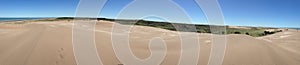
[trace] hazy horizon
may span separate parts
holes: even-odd
[[[240,26],[250,26],[259,27],[257,26],[266,27],[295,27],[300,28],[300,5],[300,1],[292,0],[281,1],[279,0],[223,0],[218,0],[224,16],[225,20],[225,25]],[[0,3],[0,7],[3,9],[0,12],[0,17],[75,17],[76,10],[79,0],[48,0],[44,1],[36,0],[30,0],[26,1],[22,0],[5,0]],[[191,21],[195,24],[208,24],[205,16],[194,0],[187,0],[183,1],[179,0],[174,0],[174,2],[183,8],[187,14],[191,17]],[[119,14],[123,7],[132,2],[134,0],[109,0],[104,7],[98,17],[101,18],[117,18],[118,14]],[[133,16],[132,14],[127,16]]]
[[[3,18],[17,18],[15,19],[22,18],[30,18],[28,19],[23,19],[25,20],[29,20],[40,19],[55,18],[61,18],[59,17],[0,17],[0,23],[2,21],[7,21],[5,20],[1,20]],[[289,28],[296,29],[300,29],[300,27],[271,27],[274,28]],[[193,23],[191,24],[202,25],[210,25],[212,24],[204,23]],[[267,26],[249,26],[246,25],[244,26],[241,27],[269,27]],[[165,21],[151,20],[146,20],[147,21],[162,22],[167,22]],[[146,19],[125,19],[128,20],[144,20]],[[240,26],[242,25],[224,25],[227,26]],[[106,18],[109,19],[117,19],[115,18]],[[99,18],[105,18],[103,17],[96,17]],[[13,21],[18,21],[16,20],[11,20]],[[9,21],[10,21],[10,20],[6,20]],[[83,16],[82,18],[84,18]],[[172,23],[171,21],[170,23]]]

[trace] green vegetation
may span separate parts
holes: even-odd
[[[219,33],[217,32],[216,34],[242,34],[249,35],[254,37],[258,37],[267,35],[276,33],[276,31],[275,32],[269,32],[265,31],[267,29],[265,28],[256,28],[252,27],[251,29],[233,28],[228,28],[230,27],[226,26],[225,27],[223,26],[213,26],[217,28],[218,27],[222,27],[225,29],[226,28],[226,33],[225,33],[221,31]],[[170,24],[172,23],[162,22],[154,22],[150,21],[138,20],[136,24],[135,22],[135,25],[148,26],[159,28],[175,31],[179,31],[173,26],[179,26],[181,28],[185,26],[189,26],[189,25],[193,26],[190,24],[186,24],[176,23]],[[196,27],[196,31],[194,32],[202,33],[212,33],[211,30],[211,26],[213,25],[193,25]],[[192,32],[194,31],[182,31],[185,32]],[[121,22],[124,23],[128,23],[126,22]],[[188,28],[189,27],[185,28],[188,29]],[[277,31],[277,32],[281,32],[279,31]]]
[[[61,19],[59,20],[66,19],[74,19],[74,17],[60,17],[55,19]]]
[[[110,21],[126,25],[134,25],[147,26],[159,28],[165,29],[173,31],[190,32],[206,33],[219,34],[243,34],[255,37],[258,37],[273,34],[279,32],[283,32],[281,31],[266,31],[266,29],[276,29],[274,28],[266,28],[250,27],[246,27],[250,29],[240,28],[230,28],[229,26],[225,26],[207,25],[201,25],[195,24],[197,25],[191,24],[177,23],[159,22],[154,21],[138,20],[133,20],[119,19],[115,19],[97,18],[90,18],[92,19],[103,20]],[[218,32],[211,32],[211,27],[218,28],[220,28],[221,30],[214,30]],[[56,18],[59,19],[75,19],[73,18],[68,17],[65,17],[61,18]],[[196,28],[196,32],[194,29],[193,31],[191,26],[195,26]],[[225,29],[226,27],[226,32],[222,31],[222,29],[222,28]],[[75,18],[78,19],[88,19],[86,18]],[[180,30],[175,29],[177,28],[180,28]]]
[[[174,23],[173,24],[166,22],[157,22],[141,20],[119,20],[117,21],[113,21],[115,22],[127,25],[133,25],[148,26],[159,28],[175,31],[190,32],[207,33],[212,33],[211,30],[210,26],[213,26],[211,25],[193,25],[196,27],[196,31],[192,31],[180,30],[175,30],[177,29],[173,26],[178,26],[182,28],[182,27],[192,25],[190,24]],[[275,33],[277,32],[269,33],[265,31],[267,29],[263,28],[257,28],[253,27],[250,29],[234,28],[230,28],[227,26],[225,26],[226,30],[226,33],[222,32],[222,31],[219,33],[217,34],[242,34],[249,35],[255,37],[265,36],[266,35]],[[224,29],[224,26],[214,26],[217,27],[223,27]],[[188,28],[189,27],[185,28],[188,29]]]
[[[264,35],[264,33],[265,29],[244,29],[232,28],[227,28],[226,30],[228,35],[229,34],[244,34],[249,35],[255,37],[265,36]]]

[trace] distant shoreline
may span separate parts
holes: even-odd
[[[105,18],[100,18],[102,17],[98,18],[94,18],[96,17],[91,18],[85,17],[0,17],[0,23],[3,22],[8,22],[23,21],[37,20],[41,20],[54,19],[94,19],[101,20],[116,21],[118,20],[123,21],[131,21],[136,20],[134,21],[142,20],[140,19],[121,19]],[[231,25],[223,25],[226,26],[231,26],[246,27],[252,27],[267,28],[280,28],[295,29],[300,30],[300,28],[294,27],[276,27],[260,26],[247,26]],[[209,24],[194,24],[193,22],[193,25],[211,25]],[[162,22],[164,21],[151,21],[153,22]],[[168,22],[171,23],[178,23],[176,22]],[[4,19],[11,19],[9,20],[2,20]],[[143,20],[146,21],[150,21],[152,20]],[[184,24],[188,24],[186,23],[181,23]]]
[[[100,20],[115,21],[144,21],[155,22],[159,22],[157,23],[161,22],[164,23],[161,21],[151,21],[147,20],[131,19],[119,19],[103,18],[96,18],[80,17],[18,17],[20,18],[16,17],[10,17],[12,18],[7,17],[3,17],[1,18],[0,16],[0,23],[7,22],[13,22],[28,21],[35,21],[42,20],[40,21],[45,20],[54,20],[52,21],[59,20],[68,20],[73,19],[71,20],[76,19],[95,19]],[[251,27],[256,28],[276,28],[287,29],[291,29],[300,30],[300,28],[288,27],[264,27],[248,26],[236,26],[239,27],[246,27],[253,28]],[[190,24],[193,25],[210,25],[208,24]],[[188,24],[186,23],[175,23],[178,24]],[[235,26],[233,25],[223,25],[226,26]],[[173,23],[171,22],[166,22],[169,23]],[[218,26],[217,24],[216,26]]]
[[[35,20],[50,19],[48,18],[0,18],[0,22],[9,22],[22,21]]]

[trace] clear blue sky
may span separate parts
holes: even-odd
[[[225,22],[227,25],[250,26],[257,26],[280,27],[300,27],[300,0],[219,0],[219,3],[222,9],[225,18]],[[1,0],[0,3],[0,17],[58,17],[71,16],[71,17],[75,15],[76,8],[78,4],[79,0]],[[205,17],[196,3],[192,0],[173,0],[184,9],[191,17],[193,22],[203,24],[207,24],[206,18]],[[100,14],[100,17],[115,18],[121,9],[133,0],[109,0],[103,10]]]

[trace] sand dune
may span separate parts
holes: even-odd
[[[63,21],[59,21],[55,22],[33,22],[22,24],[13,24],[9,23],[5,24],[0,24],[0,65],[76,65],[75,58],[73,54],[72,41],[72,23]],[[227,35],[227,48],[225,57],[223,65],[300,65],[300,33],[296,30],[289,30],[287,31],[278,33],[262,37],[253,37],[245,35],[235,35],[233,34]],[[135,26],[130,32],[130,43],[131,48],[135,55],[139,58],[144,59],[150,56],[150,52],[148,48],[148,44],[151,38],[156,37],[160,37],[165,40],[167,47],[167,55],[161,65],[174,65],[178,64],[180,53],[180,44],[179,37],[177,33],[178,32],[161,29],[151,27],[139,26]],[[115,65],[120,64],[115,55],[112,48],[111,39],[111,30],[114,23],[105,21],[97,22],[95,33],[96,31],[96,42],[98,51],[102,61],[104,65]],[[200,46],[200,55],[198,65],[207,65],[211,46],[211,34],[202,33],[199,34]]]

